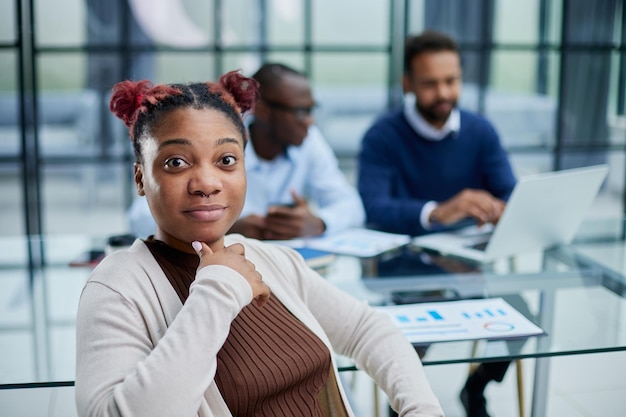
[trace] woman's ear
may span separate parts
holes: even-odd
[[[141,196],[145,195],[144,189],[143,176],[144,175],[143,170],[143,165],[139,163],[135,162],[134,165],[134,179],[137,190],[137,194]]]

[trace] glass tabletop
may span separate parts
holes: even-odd
[[[568,247],[527,254],[486,265],[466,263],[458,259],[443,258],[408,248],[373,259],[359,259],[339,255],[327,271],[327,280],[376,306],[393,303],[393,293],[400,291],[440,291],[447,288],[460,297],[502,297],[546,331],[546,335],[519,340],[489,340],[435,343],[417,348],[425,365],[436,364],[502,360],[514,358],[535,357],[626,350],[625,247],[623,240],[605,241],[580,241]],[[45,242],[52,261],[39,268],[30,270],[3,251],[0,261],[0,352],[0,389],[48,386],[67,386],[73,384],[75,365],[75,316],[81,291],[92,269],[88,267],[71,267],[70,263],[79,255],[93,248],[94,239],[81,237],[56,237]],[[0,246],[7,250],[16,244],[0,239]]]
[[[525,254],[484,265],[422,251],[408,246],[378,258],[356,260],[345,257],[339,260],[337,268],[330,271],[328,278],[347,291],[375,305],[391,305],[405,303],[500,297],[545,331],[544,335],[521,339],[471,340],[433,343],[416,347],[425,365],[507,360],[626,350],[626,246],[621,239],[588,240],[581,239],[568,246]]]
[[[467,341],[434,343],[419,349],[424,364],[435,364],[508,360],[529,357],[541,357],[626,350],[626,286],[623,276],[587,258],[579,258],[574,248],[545,252],[541,270],[535,272],[523,269],[497,270],[412,275],[372,277],[361,280],[362,289],[377,295],[380,304],[394,304],[398,299],[397,294],[409,294],[413,292],[428,294],[453,294],[455,298],[484,298],[501,297],[517,310],[545,331],[544,335],[518,339]]]

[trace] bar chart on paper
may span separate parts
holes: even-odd
[[[378,307],[378,309],[388,315],[394,323],[403,333],[411,343],[417,344],[443,341],[523,337],[544,334],[543,330],[533,323],[512,307],[501,298],[466,300]]]

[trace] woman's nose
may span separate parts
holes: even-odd
[[[220,175],[219,176],[220,170],[214,166],[208,166],[206,167],[199,167],[193,170],[193,173],[188,182],[188,193],[207,197],[222,190],[222,183]]]

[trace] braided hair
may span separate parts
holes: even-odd
[[[125,123],[129,130],[129,135],[133,145],[137,162],[142,162],[141,144],[144,138],[150,135],[152,129],[166,113],[183,108],[203,109],[208,108],[220,111],[228,117],[238,129],[245,141],[247,136],[242,116],[243,113],[253,108],[258,95],[259,86],[256,80],[246,77],[234,70],[221,76],[215,84],[211,82],[182,84],[166,84],[153,85],[149,80],[135,81],[121,81],[114,86],[110,102],[110,111]]]

